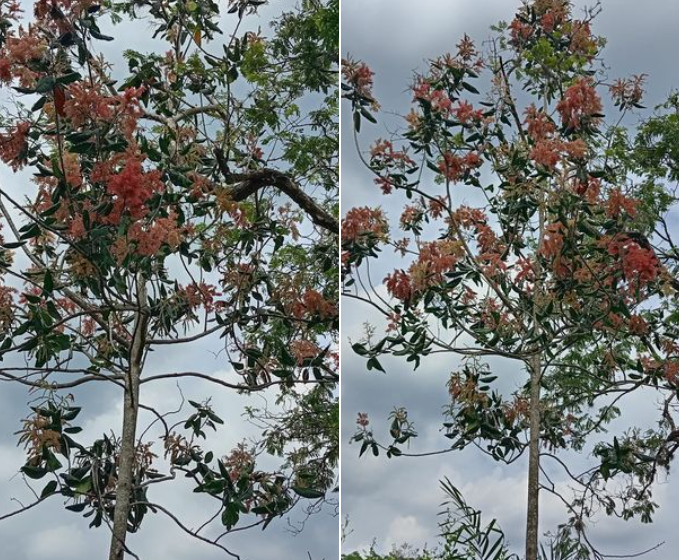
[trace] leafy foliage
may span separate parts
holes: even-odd
[[[401,127],[360,154],[375,183],[385,196],[400,197],[401,216],[389,216],[380,208],[350,208],[343,221],[343,295],[370,305],[384,319],[384,334],[371,326],[352,349],[366,360],[366,369],[386,371],[382,356],[401,357],[415,369],[433,353],[451,357],[443,434],[452,441],[442,451],[476,447],[497,461],[509,464],[528,454],[530,459],[527,558],[537,559],[537,520],[531,517],[538,491],[558,492],[539,468],[542,461],[552,462],[577,489],[564,499],[575,537],[592,555],[598,552],[583,535],[586,521],[601,510],[613,515],[650,521],[653,513],[652,486],[659,468],[666,468],[675,452],[678,381],[676,334],[676,250],[664,214],[677,202],[672,190],[676,104],[673,98],[635,132],[621,125],[632,111],[642,110],[644,75],[606,82],[599,61],[605,40],[592,33],[597,8],[576,19],[570,2],[558,0],[524,2],[511,22],[497,25],[485,53],[467,36],[458,41],[456,53],[439,56],[413,78],[411,109]],[[377,122],[379,105],[373,94],[373,73],[364,62],[345,60],[343,96],[353,114],[356,139],[367,124]],[[625,411],[621,399],[638,391],[662,399],[659,423],[646,429],[631,427],[624,437],[598,443],[592,440]],[[360,414],[354,440],[375,455],[401,456],[416,431],[405,410],[397,409],[390,419],[390,443],[381,443],[366,414]],[[559,454],[594,449],[594,467],[573,474]],[[400,261],[381,283],[371,276],[371,261]],[[619,114],[608,127],[601,93],[605,86]],[[490,356],[518,373],[505,381],[487,360]],[[385,249],[393,249],[396,257],[385,256]]]
[[[263,527],[301,502],[317,508],[335,484],[337,461],[337,355],[338,113],[337,76],[339,2],[310,0],[275,14],[262,0],[233,0],[225,7],[211,1],[35,2],[33,22],[27,25],[16,3],[0,2],[0,81],[6,93],[0,133],[0,159],[14,170],[33,175],[29,186],[17,181],[0,189],[0,359],[10,365],[0,375],[33,390],[35,403],[20,435],[29,455],[22,472],[31,479],[49,479],[40,500],[61,494],[70,510],[92,517],[92,526],[113,523],[112,558],[122,558],[126,531],[137,531],[148,512],[168,512],[148,497],[154,485],[183,475],[195,482],[195,490],[218,502],[226,533],[248,516]],[[139,386],[164,380],[184,378],[244,394],[273,391],[283,414],[263,417],[272,423],[257,441],[231,449],[205,449],[208,433],[221,429],[223,414],[208,401],[190,403],[188,416],[172,425],[165,417],[179,412],[149,409]],[[68,393],[75,386],[108,382],[124,389],[123,431],[92,442],[78,440],[77,408]],[[166,345],[190,345],[205,338],[217,352],[220,371],[167,372],[149,375],[155,358]],[[137,426],[140,407],[154,413],[164,451],[160,459]],[[152,51],[125,49],[124,31],[141,21],[152,30]],[[120,50],[125,64],[114,67],[102,53],[105,42]],[[263,453],[281,457],[279,468],[261,469],[256,459]]]

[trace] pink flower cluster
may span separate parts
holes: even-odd
[[[571,86],[566,91],[563,98],[557,105],[557,109],[561,116],[563,125],[574,130],[578,130],[586,125],[598,123],[601,117],[602,105],[601,101],[590,79],[580,78]]]

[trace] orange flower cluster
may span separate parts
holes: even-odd
[[[444,280],[443,274],[454,270],[457,263],[463,255],[463,250],[460,243],[450,240],[439,240],[435,241],[422,243],[419,249],[418,260],[410,267],[409,272],[416,290],[420,291],[431,285],[439,283]]]
[[[553,171],[564,156],[574,160],[583,159],[587,153],[587,144],[580,138],[570,141],[565,141],[556,136],[556,126],[544,111],[539,110],[533,104],[527,109],[525,122],[528,134],[533,143],[530,153],[530,157],[536,164]]]
[[[177,216],[173,214],[166,218],[156,218],[150,226],[146,227],[141,222],[137,221],[132,224],[128,231],[128,239],[126,244],[132,243],[136,244],[135,252],[140,255],[147,256],[152,256],[157,255],[162,246],[166,245],[175,250],[179,245],[185,233],[183,229],[177,226]]]
[[[629,216],[633,218],[636,214],[637,208],[639,201],[623,194],[620,189],[612,189],[609,194],[606,206],[606,212],[609,217],[616,218],[624,212]]]
[[[413,295],[413,288],[411,280],[409,276],[403,269],[397,270],[387,276],[384,281],[389,294],[393,297],[402,301],[409,301]]]
[[[532,103],[525,111],[526,118],[525,119],[528,134],[533,141],[536,142],[543,140],[551,136],[556,130],[556,126],[554,123],[544,111],[540,110]]]
[[[400,224],[401,228],[406,230],[410,228],[421,220],[424,213],[423,207],[414,205],[406,205],[401,215],[400,220]]]
[[[474,238],[479,252],[478,257],[479,261],[483,264],[484,273],[490,276],[494,276],[499,272],[506,270],[507,266],[502,257],[505,247],[501,240],[499,239],[488,223],[488,219],[485,213],[481,209],[465,206],[461,206],[454,212],[453,219],[462,229],[474,231]]]
[[[0,333],[4,333],[11,325],[14,317],[14,295],[17,293],[15,289],[4,285],[0,285]]]
[[[510,41],[513,46],[520,47],[529,40],[533,33],[533,28],[527,23],[517,18],[516,18],[509,24],[510,36]]]
[[[447,93],[444,91],[432,88],[431,83],[426,79],[421,76],[413,87],[413,101],[425,101],[429,103],[432,111],[440,113],[445,117],[450,116],[452,109],[452,102]]]
[[[454,401],[459,404],[470,405],[480,405],[483,407],[488,404],[489,398],[487,394],[478,390],[478,386],[475,380],[471,377],[466,376],[464,377],[455,371],[451,376],[447,384],[450,397]]]
[[[468,125],[481,122],[484,118],[483,111],[478,109],[474,109],[473,105],[466,101],[460,101],[456,107],[451,110],[459,122],[464,125]]]
[[[343,242],[350,241],[359,241],[369,237],[373,237],[381,241],[386,241],[388,232],[388,223],[381,209],[374,209],[367,207],[357,207],[348,211],[345,217],[342,221],[342,238]]]
[[[385,284],[389,293],[395,298],[403,301],[410,300],[415,294],[423,291],[430,286],[438,284],[445,280],[445,273],[453,271],[459,261],[463,257],[464,251],[460,242],[446,239],[422,243],[419,247],[418,259],[410,266],[407,272],[403,270],[396,270],[385,278]]]
[[[657,257],[652,249],[639,246],[636,242],[628,241],[624,245],[624,250],[622,254],[622,264],[625,275],[629,282],[642,286],[656,279],[660,270],[660,266]]]
[[[27,147],[27,142],[30,125],[28,122],[22,122],[4,134],[0,132],[0,158],[4,162],[11,166],[14,171],[21,169],[26,162],[25,159]]]
[[[629,321],[629,329],[631,333],[639,335],[644,335],[648,334],[649,330],[649,325],[642,316],[634,314],[636,315],[632,315]]]
[[[615,105],[623,109],[637,105],[640,103],[644,93],[643,85],[646,78],[645,74],[635,75],[628,79],[618,79],[609,88],[610,93],[614,101]]]
[[[563,245],[563,224],[558,222],[548,225],[545,229],[545,234],[540,252],[547,258],[555,258],[560,255]]]
[[[588,22],[576,20],[572,22],[570,33],[570,49],[573,54],[584,56],[590,59],[595,51],[596,51],[597,41],[592,35],[590,25]]]
[[[47,47],[45,40],[36,36],[34,26],[29,26],[28,31],[20,26],[16,35],[9,34],[4,45],[0,50],[0,81],[7,84],[17,80],[22,87],[32,87],[39,75],[29,67],[31,62],[41,59]]]
[[[481,166],[482,162],[481,158],[477,152],[470,151],[462,157],[452,153],[448,153],[444,154],[442,160],[438,163],[438,168],[443,176],[448,180],[453,182],[461,180],[468,172]]]
[[[193,282],[177,291],[177,295],[186,302],[190,309],[194,311],[203,306],[206,311],[211,312],[220,307],[221,303],[215,299],[222,295],[214,285],[202,281],[199,283]]]
[[[594,125],[599,122],[602,109],[602,103],[590,79],[580,78],[571,86],[566,91],[563,98],[557,105],[557,109],[561,116],[563,125],[569,128],[577,130],[581,129],[585,125],[593,124]]]
[[[285,306],[290,308],[290,312],[295,318],[300,319],[306,316],[326,318],[336,316],[338,312],[337,304],[327,299],[317,291],[313,289],[307,289],[301,297],[296,293],[291,292],[287,294],[292,300]]]
[[[414,163],[410,157],[403,150],[394,150],[393,143],[386,140],[378,139],[371,147],[370,152],[372,160],[378,163],[385,164],[395,161],[403,161],[409,164]]]
[[[572,20],[571,15],[571,7],[569,2],[564,0],[536,0],[530,4],[531,13],[524,7],[509,25],[510,39],[510,44],[518,49],[523,48],[531,39],[542,37],[558,31],[560,36],[568,39],[567,49],[574,55],[591,58],[596,51],[597,41],[592,35],[589,22],[580,20]],[[531,12],[537,15],[537,20],[530,24],[532,17]]]
[[[372,87],[373,89],[373,80],[374,72],[363,62],[354,61],[351,59],[342,59],[342,73],[344,80],[354,88],[357,93],[370,101],[374,109],[380,108],[373,96]]]
[[[675,386],[679,386],[679,363],[675,360],[669,360],[664,363],[663,368],[663,372],[666,379],[669,383]]]
[[[608,240],[607,249],[609,255],[615,257],[619,257],[621,262],[621,267],[627,282],[632,288],[641,288],[650,282],[654,281],[659,275],[661,268],[660,262],[651,247],[642,247],[634,240],[625,236],[620,236]]]
[[[242,475],[250,475],[255,465],[255,457],[252,451],[248,450],[245,443],[240,443],[237,447],[232,450],[229,455],[222,459],[222,463],[226,466],[229,471],[229,476],[233,482],[237,481]]]
[[[107,219],[109,223],[118,224],[124,213],[128,213],[133,219],[138,220],[145,216],[147,212],[146,203],[153,194],[164,190],[164,185],[161,179],[161,172],[157,170],[145,171],[142,165],[142,160],[139,156],[130,154],[120,155],[122,156],[99,164],[93,170],[91,176],[92,182],[101,182],[105,184],[107,193],[114,198],[114,206]],[[118,163],[123,163],[122,168],[118,171],[114,170]]]
[[[78,128],[89,122],[107,124],[116,123],[127,138],[131,138],[137,126],[137,122],[143,113],[138,102],[144,92],[144,88],[127,88],[122,95],[112,96],[105,94],[103,86],[99,84],[91,84],[87,82],[76,82],[68,87],[68,98],[64,101],[63,114],[70,120],[73,127]]]
[[[314,358],[319,355],[320,349],[317,344],[307,340],[297,340],[291,342],[290,347],[291,352],[296,361],[298,366],[302,366],[305,360]]]
[[[370,151],[371,157],[371,166],[375,171],[390,170],[397,170],[403,172],[410,166],[414,165],[414,161],[409,157],[405,150],[395,150],[393,146],[392,142],[380,139],[373,144]],[[388,177],[379,176],[373,180],[381,189],[384,194],[390,194],[393,188],[393,184]]]
[[[479,54],[472,39],[466,33],[457,44],[457,51],[455,55],[448,53],[440,56],[433,61],[431,65],[431,77],[432,81],[437,81],[446,75],[450,69],[460,69],[471,70],[478,73],[484,66],[483,58]]]

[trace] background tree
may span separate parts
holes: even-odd
[[[260,0],[231,0],[221,21],[220,7],[210,0],[109,2],[38,0],[26,16],[16,2],[0,2],[0,79],[4,92],[0,158],[16,172],[32,172],[32,183],[0,186],[0,220],[3,230],[0,270],[0,377],[31,388],[33,401],[18,438],[28,452],[22,475],[43,482],[34,502],[1,518],[9,517],[59,495],[68,509],[92,518],[90,526],[107,525],[111,531],[109,560],[135,555],[126,543],[127,533],[137,531],[147,513],[163,513],[184,531],[235,556],[221,541],[233,530],[266,525],[302,502],[313,512],[335,485],[338,456],[337,281],[337,111],[338,1],[303,0],[257,31]],[[209,402],[188,401],[188,411],[157,410],[144,404],[144,386],[165,379],[206,383],[208,391],[265,392],[275,395],[277,408],[244,409],[261,428],[261,440],[228,450],[203,440],[224,421]],[[124,401],[122,428],[95,441],[78,440],[80,408],[69,393],[75,386],[116,384]],[[152,501],[155,486],[183,475],[220,510],[198,530],[189,529],[177,514]],[[200,370],[147,375],[156,355],[169,345],[189,345],[211,339],[225,373]],[[137,20],[150,26],[157,48],[149,52],[127,51],[115,25]],[[121,48],[126,67],[112,65],[100,49],[107,41]],[[280,458],[278,467],[259,466],[262,454]],[[144,410],[153,418],[147,429],[139,429]],[[159,438],[162,451],[150,446]]]
[[[511,24],[500,24],[484,55],[466,35],[457,45],[457,53],[433,60],[425,73],[414,76],[413,107],[404,126],[360,155],[385,195],[405,194],[404,210],[397,223],[411,238],[396,239],[390,218],[379,208],[353,208],[346,213],[342,226],[344,296],[364,301],[385,316],[386,336],[371,328],[353,350],[367,358],[367,368],[382,370],[381,355],[403,356],[416,368],[428,354],[458,355],[461,360],[447,383],[451,399],[444,422],[445,434],[452,442],[442,453],[474,445],[497,461],[511,463],[528,454],[526,559],[535,560],[539,553],[539,492],[555,493],[570,513],[561,540],[576,539],[581,557],[599,554],[586,532],[587,521],[599,511],[649,522],[655,507],[650,490],[660,467],[667,467],[674,453],[677,386],[675,334],[670,301],[675,288],[672,239],[658,235],[662,218],[674,200],[659,174],[644,166],[623,123],[630,110],[641,108],[644,76],[612,81],[606,78],[599,54],[605,40],[591,34],[591,23],[599,9],[588,10],[582,20],[573,16],[571,4],[560,0],[539,0],[522,5]],[[623,411],[618,405],[624,397],[639,389],[662,398],[660,423],[646,431],[632,425],[624,435],[595,444],[592,438]],[[376,122],[372,72],[364,63],[346,60],[342,92],[352,106],[356,134],[366,121]],[[363,413],[354,440],[361,443],[360,454],[415,455],[402,449],[416,434],[405,409],[396,409],[390,419],[391,444],[380,444]],[[497,377],[486,359],[496,357],[527,373],[512,396],[492,387]],[[378,285],[370,275],[369,260],[378,258],[384,246],[392,246],[405,263]],[[592,451],[595,465],[581,473],[569,469],[563,451]],[[620,112],[614,125],[605,126],[601,89],[607,88]],[[559,491],[548,469],[558,466],[574,489],[571,496]],[[645,139],[656,147],[655,158],[664,161],[662,144],[648,130]],[[488,94],[476,102],[483,86]]]

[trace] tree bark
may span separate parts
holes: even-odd
[[[137,420],[139,405],[139,391],[148,319],[144,310],[146,302],[146,290],[142,280],[138,279],[137,290],[137,299],[139,308],[136,313],[132,343],[130,351],[128,375],[125,388],[121,445],[118,460],[116,495],[112,532],[109,555],[109,560],[123,560],[125,555],[128,520],[131,507],[134,484],[135,456]]]
[[[541,372],[541,361],[539,355],[535,355],[531,360],[530,369],[530,397],[529,440],[528,489],[525,553],[526,560],[538,560],[539,526],[539,493],[540,441],[540,394]]]

